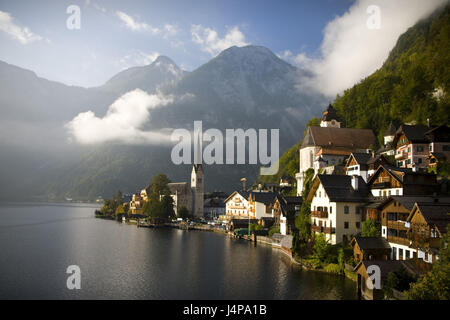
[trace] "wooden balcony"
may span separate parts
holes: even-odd
[[[324,219],[328,218],[328,212],[324,211],[311,211],[311,217],[320,218],[326,218]]]
[[[408,156],[408,152],[404,151],[405,152],[396,153],[395,155],[395,159],[398,160],[406,159]]]
[[[392,242],[398,244],[409,246],[410,244],[410,240],[407,238],[400,237],[396,236],[388,236],[388,242]]]
[[[323,227],[321,226],[316,226],[312,225],[311,227],[311,231],[316,232],[322,232],[323,228],[322,230]]]
[[[404,230],[408,231],[409,230],[408,226],[407,228],[404,221],[398,221],[388,220],[387,222],[387,226],[389,229]]]
[[[391,186],[389,181],[385,182],[381,182],[375,183],[372,184],[372,189],[381,189],[390,188],[390,186]]]

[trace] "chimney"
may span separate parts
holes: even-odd
[[[241,180],[240,180],[242,183],[242,190],[245,191],[246,191],[246,178],[241,178]]]
[[[430,120],[431,119],[427,118],[427,126],[430,127]]]
[[[357,175],[353,175],[351,179],[351,183],[352,187],[354,190],[358,190],[358,184],[359,180]]]

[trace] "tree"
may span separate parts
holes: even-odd
[[[400,269],[389,273],[383,285],[383,289],[388,297],[393,297],[393,289],[397,290],[401,292],[410,289],[410,284],[417,280],[402,266]]]
[[[168,186],[168,183],[170,183],[170,179],[164,174],[157,174],[157,175],[153,177],[151,185],[151,193],[158,196],[170,195],[170,190]]]
[[[441,240],[441,247],[439,253],[439,259],[434,264],[431,270],[425,275],[419,278],[419,279],[416,283],[412,284],[410,290],[406,292],[406,298],[410,300],[450,300],[450,252],[449,248],[450,240],[450,224],[447,227],[446,233]]]
[[[381,224],[378,222],[374,220],[368,219],[369,220],[365,220],[362,224],[362,229],[361,236],[364,237],[381,237]]]
[[[178,210],[177,214],[179,218],[186,219],[190,216],[189,213],[189,211],[186,206],[182,205],[184,206],[181,206]]]
[[[323,234],[319,234],[315,236],[315,237],[313,249],[313,256],[321,261],[325,261],[330,250],[331,245],[328,242]]]
[[[161,204],[161,210],[160,214],[161,214],[160,218],[167,219],[171,218],[175,216],[175,213],[173,207],[174,204],[173,199],[170,195],[166,195],[162,197]]]

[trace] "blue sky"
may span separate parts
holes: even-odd
[[[262,45],[280,55],[287,50],[295,54],[301,52],[311,57],[320,56],[320,46],[323,40],[323,31],[328,22],[345,13],[354,2],[349,0],[294,1],[263,1],[213,0],[189,1],[181,0],[151,1],[104,1],[100,0],[40,1],[0,1],[0,11],[4,14],[1,23],[0,41],[1,45],[0,60],[35,71],[39,76],[73,85],[90,86],[101,85],[113,75],[127,67],[149,63],[158,54],[169,56],[184,69],[193,70],[210,59],[229,43]],[[81,29],[69,30],[66,26],[67,15],[66,10],[69,5],[78,5],[81,10]],[[22,41],[18,38],[26,27],[29,32]],[[206,40],[208,35],[213,36],[215,30],[216,36],[209,44]],[[193,33],[200,37],[196,42]],[[230,41],[225,41],[228,33]]]

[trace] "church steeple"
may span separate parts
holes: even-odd
[[[323,113],[323,117],[322,115],[320,126],[323,127],[331,127],[340,128],[341,124],[341,121],[337,113],[336,109],[333,108],[331,104],[330,103],[328,107]]]

